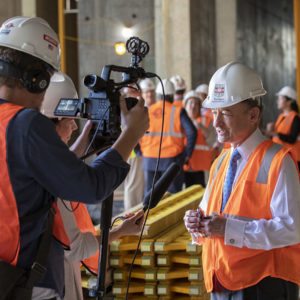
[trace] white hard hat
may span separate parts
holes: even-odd
[[[208,85],[206,84],[201,84],[198,86],[197,87],[195,91],[198,93],[203,93],[207,95],[208,93]]]
[[[21,17],[14,17],[5,21],[0,28],[0,46],[3,46],[21,51],[38,58],[52,66],[56,70],[60,70],[60,44],[57,35],[47,22],[41,18],[33,17],[35,18]]]
[[[190,98],[194,98],[199,99],[200,103],[201,101],[201,99],[199,95],[195,90],[192,90],[187,93],[186,94],[184,97],[183,102],[183,106],[186,106],[187,103]]]
[[[237,62],[230,62],[216,71],[210,81],[209,86],[209,90],[207,98],[203,101],[202,105],[206,108],[219,108],[231,106],[240,102],[244,100],[265,95],[267,93],[263,87],[261,79],[257,73],[253,70],[247,66],[241,63]]]
[[[284,86],[284,87],[280,89],[280,91],[275,95],[279,96],[280,95],[285,96],[294,100],[297,100],[297,93],[292,87],[288,86]]]
[[[162,79],[164,90],[165,95],[174,95],[175,91],[175,89],[174,85],[171,81],[167,79]],[[159,82],[156,87],[156,94],[164,95],[163,94],[163,92],[161,83]]]
[[[151,79],[147,78],[143,80],[139,83],[139,85],[142,91],[149,90],[155,90],[155,85]]]
[[[186,89],[186,85],[184,79],[179,75],[175,75],[171,77],[170,80],[174,85],[176,91],[181,90],[182,90]]]
[[[48,88],[46,91],[42,104],[40,112],[46,116],[50,118],[56,118],[54,111],[58,103],[61,98],[79,98],[74,84],[70,77],[66,74],[62,72],[55,72],[52,77]]]

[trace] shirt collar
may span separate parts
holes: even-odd
[[[248,161],[248,160],[250,156],[259,144],[263,142],[266,138],[261,132],[259,129],[256,129],[241,145],[237,147],[237,149],[241,155],[242,159]],[[233,147],[231,150],[233,151]]]

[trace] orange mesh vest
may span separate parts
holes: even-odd
[[[224,149],[221,154],[215,161],[211,169],[211,174],[208,186],[209,195],[209,200],[207,210],[207,214],[211,214],[215,213],[243,220],[266,219],[272,219],[272,214],[270,208],[270,203],[277,181],[282,161],[290,150],[269,140],[261,143],[252,154],[237,181],[228,200],[223,212],[221,214],[222,194],[223,186],[227,169],[230,161],[230,151]],[[205,239],[203,245],[203,265],[205,284],[208,292],[211,292],[213,288],[213,275],[215,274],[220,283],[226,288],[232,290],[239,290],[254,285],[267,276],[277,277],[289,281],[300,284],[300,244],[274,249],[268,251],[262,250],[250,249],[246,247],[240,248],[224,244],[224,238],[217,238]]]
[[[172,103],[166,102],[165,105],[164,130],[162,142],[161,154],[161,158],[165,158],[174,157],[178,155],[183,152],[184,148],[184,132],[181,126],[180,118],[180,114],[181,108],[173,105]],[[149,111],[150,125],[148,131],[149,132],[144,135],[140,141],[141,149],[143,156],[148,157],[154,158],[158,157],[158,153],[161,131],[161,126],[163,107],[163,101],[159,101],[154,104],[150,106]]]
[[[189,161],[188,165],[184,165],[184,170],[186,171],[190,169],[196,171],[209,170],[211,166],[212,160],[212,152],[210,147],[206,144],[206,140],[204,135],[201,129],[199,127],[197,130],[197,138],[193,153]],[[198,117],[196,122],[203,124],[207,129],[211,121],[211,119],[207,117]],[[185,140],[185,145],[186,143],[186,138]]]
[[[16,265],[18,258],[20,243],[20,229],[19,218],[16,201],[10,180],[6,159],[7,155],[6,150],[6,131],[9,121],[24,107],[10,103],[1,104],[0,136],[0,158],[1,162],[0,177],[0,201],[1,205],[0,216],[0,230],[1,234],[0,241],[0,259],[5,261],[13,265]]]
[[[286,116],[285,117],[284,113],[280,114],[275,124],[275,131],[279,133],[287,135],[290,133],[292,124],[294,119],[298,114],[294,111],[292,111]],[[291,148],[295,151],[297,157],[297,161],[300,161],[300,131],[299,133],[296,142],[293,144],[282,141],[279,137],[273,137],[273,141],[275,142]]]
[[[85,205],[82,203],[74,202],[70,202],[77,225],[81,232],[91,232],[96,236],[96,232],[95,230],[88,212]],[[61,215],[55,202],[53,205],[55,209],[56,213],[54,221],[54,225],[53,232],[54,236],[64,245],[70,247],[70,242],[66,232],[65,231],[64,226]],[[97,274],[98,272],[99,250],[98,252],[92,256],[88,258],[84,259],[82,263],[91,271]]]

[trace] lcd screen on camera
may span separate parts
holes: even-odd
[[[78,103],[78,100],[72,99],[62,99],[59,103],[56,109],[56,111],[62,111],[69,112],[76,111]]]

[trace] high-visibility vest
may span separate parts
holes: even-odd
[[[93,225],[90,217],[86,207],[83,203],[75,202],[70,202],[76,222],[77,226],[81,232],[85,233],[86,232],[92,232],[96,237],[96,232]],[[54,207],[56,212],[54,220],[53,234],[58,241],[66,247],[70,247],[70,242],[67,234],[65,230],[63,222],[62,217],[56,203],[54,203]],[[82,262],[88,269],[96,274],[98,273],[99,251],[92,256],[83,260]]]
[[[172,104],[177,107],[183,108],[183,101],[181,100],[174,100]]]
[[[197,138],[195,146],[191,157],[189,160],[188,165],[184,165],[184,171],[192,170],[194,171],[198,171],[209,170],[211,166],[212,162],[212,154],[211,147],[207,145],[205,137],[201,129],[197,127]],[[209,125],[211,121],[212,120],[206,117],[198,117],[196,122],[200,123],[207,128]],[[186,140],[185,138],[185,142],[186,144]]]
[[[25,108],[24,107],[10,103],[1,103],[0,138],[0,154],[1,166],[0,170],[1,174],[0,187],[0,201],[1,205],[0,224],[0,259],[12,265],[16,265],[18,259],[20,246],[20,227],[18,210],[16,201],[11,183],[6,159],[7,157],[6,132],[8,124],[13,117],[21,110]]]
[[[286,135],[290,134],[291,129],[293,121],[296,116],[298,116],[298,112],[292,111],[286,116],[285,117],[284,113],[280,114],[275,124],[275,128],[274,128],[277,133],[285,134]],[[273,141],[275,142],[291,148],[295,151],[297,157],[297,161],[300,161],[300,133],[299,131],[298,136],[296,142],[293,144],[282,141],[279,137],[273,137]]]
[[[181,108],[175,106],[169,102],[165,102],[164,130],[163,135],[161,151],[161,158],[175,157],[184,151],[184,139],[185,135],[180,121],[180,114]],[[141,151],[145,157],[157,158],[158,154],[161,132],[161,127],[163,108],[163,101],[159,101],[149,107],[149,115],[150,123],[148,131],[142,138],[140,141]]]
[[[214,162],[210,172],[210,178],[207,189],[209,197],[207,211],[207,215],[217,214],[232,218],[243,220],[272,219],[272,213],[270,208],[270,204],[280,171],[280,167],[285,156],[288,154],[289,150],[281,145],[275,144],[270,139],[261,143],[252,154],[237,181],[230,195],[227,203],[222,213],[221,212],[223,186],[230,159],[230,150],[224,150]],[[226,288],[232,290],[239,290],[256,284],[264,278],[268,276],[279,278],[299,284],[300,284],[300,244],[268,250],[264,250],[250,249],[246,247],[239,248],[234,246],[224,244],[224,238],[218,237],[212,238],[204,239],[202,254],[205,284],[208,292],[213,291],[213,276],[215,275],[220,283]],[[296,164],[295,158],[292,154],[292,156]],[[198,238],[200,243],[201,237]]]

